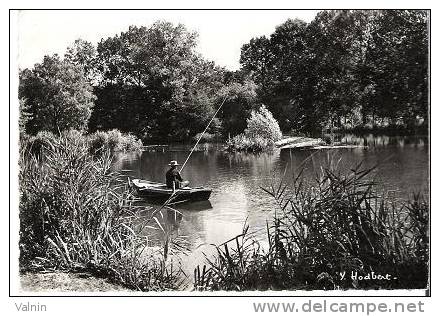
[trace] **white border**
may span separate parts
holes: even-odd
[[[15,310],[14,302],[37,301],[41,304],[47,302],[49,309],[48,314],[70,314],[99,312],[113,315],[135,311],[148,314],[152,312],[181,313],[189,312],[196,315],[209,313],[218,314],[230,313],[237,314],[252,314],[250,302],[255,301],[260,301],[267,296],[270,292],[256,292],[262,294],[263,298],[247,298],[243,297],[221,298],[216,297],[210,298],[155,298],[150,296],[161,295],[166,293],[141,293],[150,298],[71,298],[49,298],[27,299],[19,298],[7,299],[7,310],[11,311]],[[386,3],[374,0],[367,3],[360,2],[340,1],[324,2],[326,1],[304,2],[279,1],[275,3],[269,3],[261,0],[249,2],[226,1],[218,2],[187,1],[183,3],[178,1],[162,2],[155,2],[135,1],[123,4],[118,1],[106,1],[107,8],[121,8],[126,5],[135,8],[183,8],[266,8],[271,7],[288,8],[293,6],[297,9],[306,8],[310,9],[333,8],[432,8],[432,49],[431,56],[436,56],[437,49],[436,34],[437,25],[435,5],[429,1],[390,1]],[[102,8],[102,3],[80,0],[73,3],[60,3],[56,1],[18,1],[2,3],[2,6],[8,6],[2,12],[2,32],[7,33],[7,8]],[[18,130],[11,132],[11,151],[10,155],[11,167],[11,210],[18,209],[17,170],[14,166],[18,160],[18,150],[16,146],[18,139]],[[16,122],[18,117],[17,104],[12,97],[17,92],[17,82],[12,78],[17,78],[17,72],[13,70],[16,65],[14,42],[11,46],[11,122]],[[437,155],[437,130],[435,122],[437,111],[434,106],[431,110],[432,128],[431,152],[433,164],[431,176],[435,179],[437,174],[437,164],[435,164]],[[420,300],[415,298],[346,298],[328,298],[335,301],[415,301]],[[432,187],[431,222],[437,223],[437,188],[436,184],[433,180]],[[7,233],[9,224],[5,213],[2,222],[1,238],[4,242],[8,239]],[[5,74],[2,78],[3,97],[6,102],[8,81]],[[434,311],[434,298],[419,298],[423,301],[432,303],[427,306],[426,312]],[[263,301],[281,302],[290,301],[294,298],[267,298]],[[18,237],[17,230],[11,230],[11,245],[17,244]],[[345,291],[345,295],[368,295],[368,291]],[[302,295],[311,296],[319,292],[290,292],[291,296]],[[383,295],[405,295],[400,291],[378,291]],[[193,294],[207,296],[212,293],[202,293],[174,292],[165,295]],[[3,278],[2,286],[3,298],[7,295],[7,278]],[[432,74],[437,73],[438,65],[433,57],[432,64]],[[13,228],[17,222],[17,216],[11,212],[11,224]],[[5,104],[2,109],[1,118],[5,120],[8,116]],[[436,104],[438,98],[434,88],[432,95],[432,104]],[[2,53],[2,61],[9,60],[5,48]],[[3,135],[7,135],[6,127],[9,123],[3,122],[2,126]],[[1,144],[4,149],[8,148],[6,137],[4,136]],[[435,250],[431,257],[432,262],[438,262]],[[434,285],[437,274],[434,269],[432,273],[432,280]],[[3,241],[1,249],[8,254],[7,246]],[[7,184],[2,182],[2,192],[7,192]],[[5,260],[3,260],[3,271],[9,271]],[[437,234],[434,228],[431,239],[437,240]],[[11,252],[11,258],[17,258],[17,252]],[[326,292],[322,295],[336,295],[336,292]],[[16,283],[12,289],[12,294],[16,294]],[[298,298],[294,301],[305,301],[307,298]],[[431,86],[436,87],[435,75]],[[4,158],[1,166],[8,166]],[[435,290],[435,286],[430,286],[434,296]],[[9,171],[5,170],[3,174],[5,178]],[[274,292],[283,295],[289,292]],[[13,261],[10,267],[17,266]],[[246,293],[233,293],[239,296]],[[4,193],[4,201],[8,200]],[[257,295],[254,291],[249,295]],[[16,269],[11,271],[16,275]],[[324,298],[315,298],[321,300]]]

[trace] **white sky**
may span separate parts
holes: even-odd
[[[174,23],[182,23],[190,30],[199,32],[199,45],[197,49],[205,58],[215,61],[218,65],[234,70],[238,69],[241,46],[252,38],[263,35],[269,35],[274,31],[276,26],[283,23],[289,18],[299,18],[309,23],[315,16],[318,10],[278,10],[276,11],[20,11],[18,18],[18,67],[23,68],[28,68],[41,61],[44,55],[50,55],[57,53],[62,57],[67,47],[79,38],[89,41],[96,45],[102,38],[106,38],[127,30],[130,25],[149,25],[158,20],[165,20]]]

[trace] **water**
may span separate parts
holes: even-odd
[[[270,220],[273,211],[276,207],[273,200],[261,187],[269,187],[271,183],[275,183],[285,171],[288,177],[300,168],[304,168],[304,177],[311,182],[317,172],[330,161],[338,162],[338,168],[345,170],[362,162],[365,167],[378,166],[375,172],[380,190],[392,192],[397,199],[408,199],[413,192],[429,189],[429,143],[427,137],[375,137],[371,135],[365,137],[343,136],[341,142],[368,146],[368,148],[309,150],[276,150],[271,153],[263,153],[258,155],[241,153],[230,154],[221,150],[222,145],[218,144],[201,145],[192,155],[182,174],[183,179],[190,181],[191,186],[204,186],[213,189],[209,202],[200,202],[187,204],[176,207],[183,215],[174,226],[174,233],[183,237],[189,242],[190,254],[183,258],[184,269],[191,274],[195,266],[204,261],[204,253],[209,255],[216,249],[210,244],[220,244],[240,234],[246,222],[256,237],[264,242],[266,221]],[[141,154],[125,154],[118,157],[114,167],[133,177],[165,182],[165,175],[170,159],[183,163],[191,149],[191,145],[177,145],[167,148],[159,148],[155,151],[146,151]]]

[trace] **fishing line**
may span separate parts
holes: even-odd
[[[202,133],[194,146],[183,164],[180,170],[181,173],[183,170],[191,155],[200,141],[204,134],[207,130],[215,117],[219,111],[222,107],[226,100],[228,96],[228,94],[227,94],[224,99],[223,101],[209,122],[205,129]]]

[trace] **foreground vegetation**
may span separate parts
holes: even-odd
[[[263,189],[274,198],[279,205],[279,209],[275,210],[274,217],[267,225],[267,246],[255,239],[247,225],[240,235],[217,247],[217,254],[212,258],[207,258],[207,266],[197,267],[194,273],[194,287],[199,290],[241,290],[350,289],[410,289],[427,287],[429,254],[428,239],[429,205],[422,195],[414,195],[410,201],[401,203],[377,194],[374,182],[366,179],[371,170],[362,170],[359,166],[347,174],[338,173],[332,168],[323,169],[321,174],[313,185],[304,183],[299,174],[294,178],[292,186],[285,182]],[[369,275],[368,279],[352,278],[352,275],[364,277]]]
[[[153,290],[177,289],[180,283],[179,278],[180,268],[168,258],[172,245],[167,238],[162,245],[152,245],[139,225],[142,208],[134,206],[133,199],[125,179],[121,180],[117,174],[111,171],[112,157],[109,150],[104,150],[98,155],[93,155],[86,139],[77,133],[69,132],[56,137],[47,138],[37,152],[28,148],[36,144],[22,139],[20,162],[20,265],[21,271],[74,270],[89,271],[131,288],[144,291]]]

